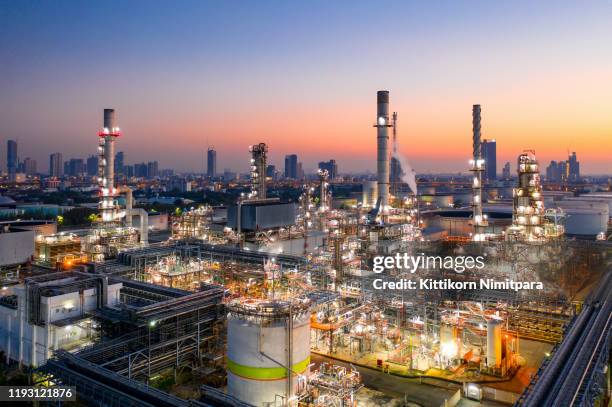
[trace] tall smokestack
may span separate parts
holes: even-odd
[[[473,159],[476,160],[481,158],[481,109],[480,105],[473,105],[472,115],[473,131]]]
[[[99,206],[103,222],[108,223],[116,221],[118,216],[117,211],[117,206],[115,200],[117,191],[114,185],[114,141],[120,134],[119,128],[115,125],[115,113],[114,109],[104,109],[103,122],[103,128],[99,135],[100,139],[99,148],[99,171],[98,176],[101,200]]]
[[[104,118],[103,125],[104,123],[104,128],[109,129],[109,130],[115,127],[115,113],[114,109],[110,109],[106,108],[108,109],[104,109]]]
[[[473,105],[472,113],[473,135],[473,157],[470,161],[471,169],[473,173],[473,198],[472,202],[473,212],[473,217],[472,222],[474,229],[472,241],[482,241],[486,239],[485,230],[488,223],[486,218],[483,214],[482,205],[482,175],[485,167],[485,163],[481,155],[481,109],[480,105]]]
[[[389,153],[388,144],[389,138],[388,129],[391,125],[389,118],[389,91],[377,91],[377,121],[375,126],[377,129],[377,170],[378,196],[383,212],[388,207],[389,203]]]

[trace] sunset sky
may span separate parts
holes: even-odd
[[[158,159],[160,167],[188,171],[203,171],[206,146],[218,149],[218,169],[247,170],[249,144],[267,142],[272,162],[282,169],[284,154],[297,153],[307,169],[314,169],[318,161],[336,158],[341,172],[375,170],[375,136],[376,90],[390,90],[391,110],[398,112],[400,148],[418,172],[465,172],[471,151],[471,110],[474,103],[482,104],[484,137],[498,140],[498,172],[506,160],[514,163],[522,149],[534,149],[542,164],[567,157],[567,150],[576,151],[584,173],[612,173],[612,2],[386,1],[50,1],[0,0],[0,164],[6,165],[6,139],[18,139],[20,158],[37,158],[39,171],[48,171],[48,153],[62,151],[64,159],[94,154],[104,107],[114,107],[124,135],[118,142],[117,151],[124,151],[128,163]]]

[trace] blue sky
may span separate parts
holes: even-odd
[[[237,1],[103,1],[0,1],[0,150],[4,164],[6,139],[17,138],[21,157],[38,158],[40,169],[46,170],[48,153],[61,150],[66,157],[83,157],[94,152],[103,107],[115,107],[125,135],[118,144],[130,163],[157,158],[162,166],[185,170],[201,170],[205,148],[210,144],[219,150],[219,167],[246,169],[247,145],[262,141],[269,143],[273,162],[280,165],[285,154],[297,152],[310,169],[321,159],[337,158],[342,170],[374,169],[375,139],[372,127],[376,89],[390,89],[392,108],[400,113],[400,146],[418,171],[463,171],[470,149],[471,103],[483,104],[483,133],[498,140],[500,161],[513,161],[523,148],[535,148],[541,160],[562,159],[568,148],[577,151],[587,172],[611,172],[612,128],[609,99],[612,92],[612,55],[609,44],[612,37],[612,4],[589,2],[499,2],[311,1],[307,2]]]

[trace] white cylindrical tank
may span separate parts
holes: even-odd
[[[594,236],[607,230],[610,215],[608,203],[602,200],[590,200],[578,198],[567,198],[561,201],[557,202],[557,206],[564,210],[566,215],[565,224],[565,233],[569,235]]]
[[[365,181],[362,185],[362,205],[365,207],[371,207],[375,206],[377,200],[378,190],[377,185],[378,187],[377,181]]]
[[[487,366],[491,368],[500,367],[501,363],[502,351],[502,340],[501,327],[502,321],[496,319],[492,319],[487,322]]]
[[[228,384],[227,389],[229,394],[257,407],[280,404],[284,400],[296,394],[309,372],[310,356],[310,312],[307,303],[267,302],[241,300],[230,305],[228,317],[228,351],[227,366]],[[289,382],[287,366],[291,366],[292,375]]]

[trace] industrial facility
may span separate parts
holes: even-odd
[[[268,173],[269,146],[261,141],[249,147],[249,177],[232,204],[178,208],[172,215],[170,233],[152,242],[147,211],[135,204],[133,185],[120,184],[115,170],[115,145],[123,138],[112,109],[104,109],[103,130],[99,133],[97,182],[99,201],[94,221],[88,230],[37,232],[7,225],[0,230],[3,287],[0,296],[0,346],[6,362],[34,372],[40,386],[76,386],[79,400],[93,406],[327,406],[348,407],[365,405],[370,376],[417,378],[423,392],[442,393],[442,406],[459,397],[529,406],[571,404],[538,404],[554,386],[554,375],[561,373],[578,399],[609,400],[610,383],[594,372],[608,359],[589,360],[581,349],[570,350],[567,338],[595,355],[609,355],[610,323],[609,313],[611,284],[610,273],[612,246],[607,239],[612,201],[609,195],[562,196],[549,193],[542,184],[535,152],[528,149],[518,155],[516,182],[493,194],[484,175],[488,164],[482,150],[481,105],[473,105],[470,177],[451,186],[420,183],[397,150],[397,113],[390,118],[391,93],[383,89],[376,94],[376,177],[356,181],[355,204],[337,205],[335,193],[342,184],[325,169],[298,183],[299,199],[272,193],[275,183]],[[435,259],[411,270],[394,264],[379,272],[372,268],[379,257]],[[445,259],[483,258],[483,267],[448,268]],[[439,289],[402,289],[416,279],[444,282]],[[577,385],[556,360],[571,358],[576,374],[585,373]],[[454,290],[449,282],[472,283],[485,281],[487,289]],[[516,281],[542,285],[541,290],[514,289]],[[389,129],[393,129],[393,150],[389,148]],[[208,179],[215,177],[214,164],[208,169]],[[416,395],[403,393],[405,403]]]

